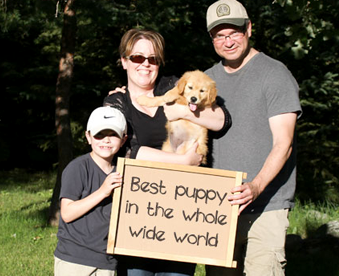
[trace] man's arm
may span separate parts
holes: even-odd
[[[293,139],[297,116],[297,113],[285,113],[270,118],[269,123],[273,138],[273,144],[272,149],[265,162],[262,168],[255,178],[250,182],[245,183],[232,189],[232,195],[229,196],[228,199],[232,205],[240,204],[239,214],[252,202],[258,197],[278,174],[290,156],[293,145]]]

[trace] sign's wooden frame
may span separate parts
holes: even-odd
[[[232,206],[229,204],[228,208],[231,208],[229,222],[227,226],[229,230],[228,242],[225,246],[225,256],[219,256],[220,254],[204,256],[195,256],[195,251],[192,247],[190,254],[182,254],[178,251],[168,253],[164,252],[158,252],[146,250],[143,248],[124,248],[124,245],[117,246],[119,239],[119,220],[125,215],[121,207],[121,202],[124,191],[122,187],[114,189],[111,217],[108,240],[107,253],[112,254],[126,255],[169,260],[212,265],[227,267],[236,267],[236,263],[233,259],[234,248],[239,206],[237,205]],[[122,158],[118,158],[117,170],[123,177],[123,182],[126,185],[124,177],[126,168],[133,170],[134,167],[171,171],[174,175],[177,172],[193,174],[200,178],[201,175],[216,176],[223,178],[231,179],[235,186],[239,186],[246,177],[246,173],[240,172],[189,166],[166,163],[153,162]]]

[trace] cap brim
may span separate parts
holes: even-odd
[[[108,124],[110,125],[102,125],[99,127],[95,127],[90,130],[92,135],[93,136],[97,135],[100,131],[107,129],[112,130],[117,133],[120,138],[123,138],[123,133],[119,127],[117,126],[112,126],[112,124]]]
[[[213,22],[213,23],[208,26],[207,27],[208,32],[212,30],[215,27],[221,24],[229,24],[237,26],[241,26],[245,25],[247,19],[243,18],[225,18],[218,20]]]

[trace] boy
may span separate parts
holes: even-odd
[[[91,145],[92,151],[71,161],[63,172],[60,196],[61,204],[61,215],[58,233],[58,243],[55,252],[55,261],[54,272],[56,276],[79,275],[114,275],[117,265],[117,261],[113,256],[106,253],[107,241],[112,201],[111,195],[114,188],[121,186],[122,178],[119,173],[115,172],[116,168],[112,161],[114,156],[125,142],[127,137],[126,133],[127,127],[125,118],[121,112],[111,107],[99,107],[93,111],[88,120],[86,135],[87,141]]]

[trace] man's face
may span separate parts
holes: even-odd
[[[215,50],[218,55],[225,59],[227,63],[240,64],[245,58],[248,52],[249,44],[249,38],[251,35],[251,23],[249,22],[247,26],[239,27],[234,25],[226,24],[222,24],[215,27],[210,32]]]

